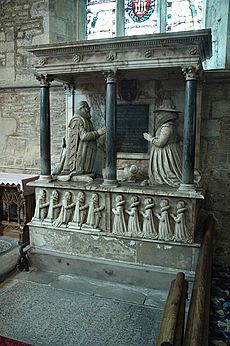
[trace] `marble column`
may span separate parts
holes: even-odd
[[[106,154],[105,161],[105,167],[103,175],[104,180],[103,185],[117,185],[117,165],[116,163],[117,159],[116,144],[116,129],[117,107],[117,81],[116,74],[113,70],[105,73],[106,81],[106,126],[105,145],[106,151],[105,156]]]
[[[52,80],[48,75],[44,76],[45,75],[41,75],[37,77],[40,83],[40,159],[41,169],[40,180],[51,180],[51,150],[50,129],[50,101],[49,92],[50,84]]]
[[[180,189],[190,189],[194,190],[195,187],[194,182],[194,172],[195,154],[196,116],[196,108],[197,88],[197,84],[199,68],[198,66],[190,66],[182,69],[186,79],[185,92],[184,122],[183,135],[183,146],[182,169],[182,184],[180,185]]]

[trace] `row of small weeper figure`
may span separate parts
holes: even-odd
[[[84,192],[80,191],[76,198],[76,203],[72,202],[72,194],[70,191],[66,191],[63,195],[61,203],[59,203],[59,194],[57,190],[53,190],[50,196],[50,200],[48,202],[46,195],[47,195],[46,190],[42,189],[39,194],[36,201],[35,213],[32,221],[35,222],[39,221],[48,224],[52,225],[56,227],[62,226],[63,227],[68,227],[78,229],[84,228],[95,229],[99,230],[99,226],[100,220],[102,216],[102,211],[105,207],[99,205],[99,196],[97,193],[93,193],[88,204],[85,203],[85,196]]]
[[[146,197],[144,201],[144,209],[140,210],[140,202],[137,196],[131,196],[128,209],[125,209],[126,202],[123,195],[117,195],[116,200],[115,207],[111,209],[114,215],[112,230],[112,234],[142,237],[168,241],[172,240],[182,242],[191,242],[191,236],[188,231],[186,224],[186,218],[185,213],[187,209],[185,205],[184,201],[178,201],[176,215],[170,213],[170,206],[168,200],[164,199],[160,200],[160,209],[159,213],[154,211],[155,205],[151,197]],[[59,203],[59,194],[57,190],[53,190],[48,201],[46,195],[46,190],[42,189],[37,198],[35,212],[33,222],[37,221],[46,223],[57,227],[61,226],[78,229],[91,229],[100,230],[99,225],[102,216],[102,212],[106,207],[99,204],[99,195],[93,192],[88,205],[85,200],[85,194],[82,190],[78,194],[74,203],[72,200],[72,192],[66,191],[63,195],[61,203]],[[173,231],[170,221],[170,216],[174,221],[175,225]],[[154,217],[159,220],[158,227],[156,227]],[[125,214],[128,215],[128,222],[126,222]],[[140,218],[141,214],[143,221],[141,226]]]
[[[143,211],[139,209],[140,203],[138,196],[132,196],[130,200],[130,204],[128,209],[125,209],[125,201],[122,195],[118,195],[116,198],[116,206],[111,210],[114,214],[114,219],[112,233],[117,234],[126,234],[132,236],[141,236],[143,237],[167,241],[172,240],[182,242],[191,242],[192,240],[186,225],[185,215],[186,207],[184,201],[179,201],[177,204],[177,210],[176,215],[169,213],[170,207],[168,200],[164,199],[160,200],[160,213],[154,212],[155,203],[153,201],[150,197],[145,198]],[[170,216],[174,221],[175,225],[173,231],[170,221]],[[142,228],[140,223],[139,214],[141,214],[143,218]],[[155,225],[154,216],[159,220],[157,228]],[[128,214],[128,223],[126,223],[125,217],[125,213]]]

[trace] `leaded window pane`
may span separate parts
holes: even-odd
[[[196,30],[202,28],[202,20],[203,0],[168,0],[167,3],[166,32],[179,31]]]
[[[104,1],[92,0],[87,2],[87,39],[93,39],[113,37],[116,36],[116,0],[110,1]]]

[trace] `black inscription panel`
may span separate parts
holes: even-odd
[[[148,147],[148,143],[143,136],[143,132],[148,132],[149,105],[138,104],[140,105],[118,105],[117,112],[117,152],[138,153],[147,153]]]

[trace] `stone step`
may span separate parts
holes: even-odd
[[[168,290],[171,282],[176,276],[179,270],[164,267],[130,263],[126,262],[98,259],[93,257],[73,256],[52,251],[39,250],[31,248],[28,254],[32,266],[41,271],[55,272],[61,274],[82,276],[111,282],[131,285],[148,288],[164,290]],[[192,284],[194,276],[194,272],[184,271],[187,280]]]

